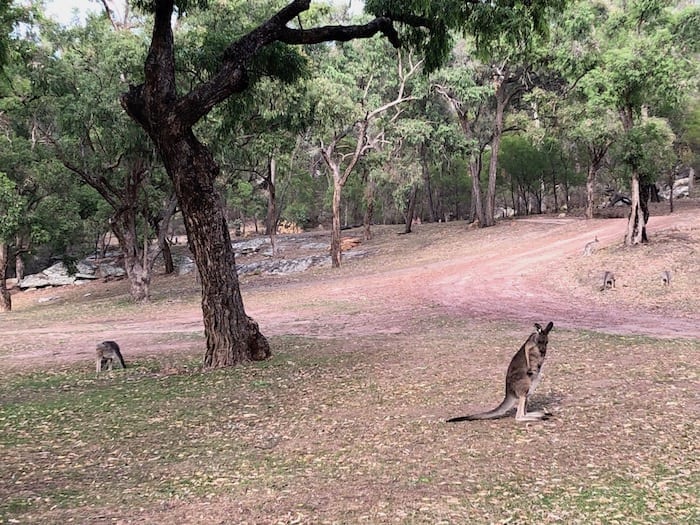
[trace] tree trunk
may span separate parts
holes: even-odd
[[[364,234],[364,240],[372,240],[371,226],[373,222],[376,184],[370,175],[365,178],[365,200],[366,206],[363,220]]]
[[[177,204],[176,196],[172,195],[166,207],[155,217],[151,225],[156,234],[158,245],[164,261],[164,273],[167,275],[173,274],[175,269],[167,233],[169,228],[170,222],[176,210]],[[152,272],[155,261],[155,256],[152,261],[145,259],[145,264],[149,264],[149,270]]]
[[[469,168],[472,181],[472,207],[475,211],[476,219],[481,227],[486,225],[480,182],[481,166],[481,155],[476,155],[472,154],[469,165]]]
[[[427,201],[428,206],[429,222],[436,222],[436,213],[433,199],[428,155],[428,149],[425,143],[423,142],[420,149],[421,157],[421,163],[422,175],[426,192]]]
[[[276,162],[274,157],[270,155],[268,162],[268,173],[265,181],[267,188],[268,203],[265,224],[265,234],[270,237],[272,252],[273,257],[277,255],[276,242],[277,225],[278,217],[277,210],[276,187]]]
[[[336,168],[333,168],[333,184],[332,207],[332,219],[331,242],[330,248],[332,267],[337,268],[341,267],[341,226],[340,222],[341,212],[341,198],[342,186],[340,174]]]
[[[169,137],[158,142],[168,173],[172,179],[182,212],[191,250],[201,278],[203,317],[207,346],[203,365],[208,368],[226,367],[252,360],[264,360],[271,355],[269,344],[259,330],[257,323],[245,314],[235,263],[234,253],[221,199],[213,184],[219,169],[209,150],[196,139],[193,134],[189,133],[184,137]]]
[[[161,247],[161,251],[164,263],[164,273],[169,276],[175,272],[175,268],[169,241],[165,239]]]
[[[497,97],[497,103],[494,134],[491,143],[491,154],[489,168],[488,184],[486,197],[484,223],[485,226],[493,226],[495,222],[494,216],[495,208],[496,183],[498,164],[498,157],[503,130],[503,122],[506,102]]]
[[[637,168],[633,166],[631,178],[631,206],[625,238],[624,244],[628,246],[639,244],[644,236],[646,241],[646,220],[648,217],[648,210],[645,217],[644,209],[647,204],[642,205],[641,198],[639,173]],[[629,136],[634,124],[634,112],[630,105],[620,109],[619,113],[624,131]]]
[[[631,206],[625,238],[625,245],[629,246],[639,244],[642,238],[642,224],[644,220],[642,213],[642,208],[640,202],[640,185],[638,173],[635,168],[632,173],[631,188]]]
[[[141,248],[138,239],[136,211],[133,205],[118,210],[110,220],[110,227],[117,238],[124,257],[124,266],[130,285],[130,297],[136,302],[148,302],[150,298],[150,289],[151,273],[147,262],[147,254],[143,253],[148,249],[147,237],[144,236],[144,244]],[[135,203],[135,199],[129,202]]]
[[[415,207],[417,199],[418,190],[418,186],[414,184],[411,189],[409,195],[407,210],[405,216],[405,233],[407,234],[412,232],[412,223],[414,218],[415,212]]]
[[[688,182],[689,196],[692,197],[693,195],[694,186],[695,182],[695,171],[693,167],[689,167],[689,177]]]
[[[19,252],[15,257],[15,276],[18,283],[24,278],[25,274],[25,265],[22,253],[21,255]]]
[[[8,261],[8,247],[6,243],[0,241],[0,312],[11,311],[12,304],[11,303],[11,296],[7,288],[7,284],[6,280]]]
[[[586,186],[586,204],[585,215],[586,219],[593,219],[594,198],[594,188],[596,173],[596,168],[591,160],[591,162],[588,167],[587,173]]]

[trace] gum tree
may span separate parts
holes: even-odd
[[[581,81],[581,88],[591,103],[613,109],[619,115],[626,154],[624,160],[630,171],[631,208],[625,238],[625,245],[633,245],[646,241],[646,226],[649,216],[646,187],[641,171],[644,142],[649,135],[644,128],[644,113],[658,114],[667,108],[679,104],[697,69],[690,46],[697,43],[687,41],[674,29],[683,25],[683,20],[697,20],[698,9],[675,13],[668,8],[674,3],[666,0],[637,0],[623,3],[622,9],[610,10],[599,39],[602,51],[594,67]]]

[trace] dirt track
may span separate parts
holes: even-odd
[[[285,289],[282,293],[298,298],[297,308],[279,311],[267,306],[254,295],[249,302],[253,316],[268,330],[276,334],[292,333],[321,335],[332,323],[333,333],[374,332],[397,332],[423,310],[440,308],[451,314],[480,319],[503,319],[529,323],[554,320],[558,327],[587,329],[624,335],[631,334],[665,337],[700,337],[700,315],[682,317],[612,303],[598,304],[568,293],[568,283],[552,282],[554,273],[581,256],[583,246],[596,235],[600,241],[599,251],[608,246],[618,245],[626,223],[624,219],[584,221],[577,219],[556,219],[543,217],[516,221],[510,225],[468,233],[469,241],[448,246],[444,260],[413,265],[397,270],[387,270],[367,275],[346,275],[342,279],[313,281]],[[300,317],[304,304],[318,297],[335,297],[355,306],[364,305],[350,316],[314,317],[314,313]],[[658,231],[675,227],[681,219],[678,215],[653,217],[649,229],[652,238]],[[683,227],[696,233],[700,227],[700,212],[692,212],[682,217]],[[696,293],[700,283],[695,281]]]

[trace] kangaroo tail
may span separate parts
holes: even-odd
[[[506,394],[506,396],[500,405],[494,409],[490,411],[464,416],[447,419],[446,422],[455,422],[479,420],[497,419],[506,415],[508,411],[516,405],[517,399],[515,396]]]
[[[116,349],[115,347],[115,352],[121,364],[122,368],[126,368],[126,365],[123,357],[118,347]]]

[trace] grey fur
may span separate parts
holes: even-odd
[[[100,373],[106,365],[111,372],[114,359],[118,359],[122,368],[126,368],[126,365],[122,355],[118,344],[113,341],[103,341],[96,346],[96,373]]]

